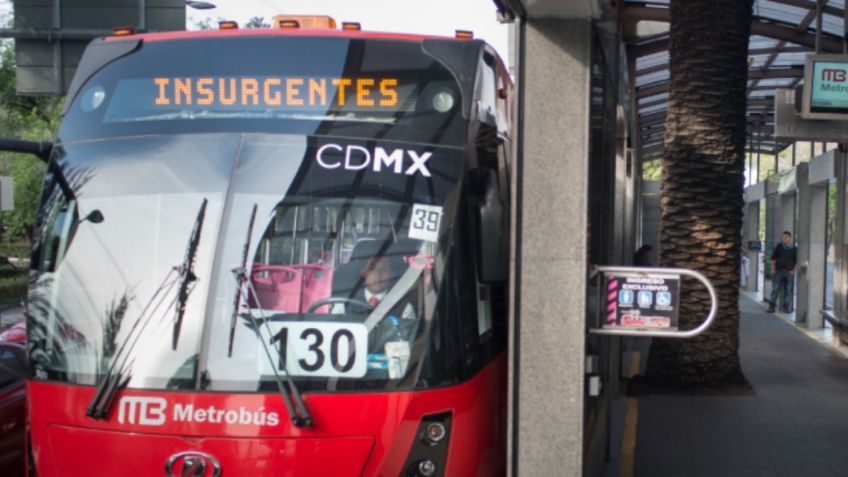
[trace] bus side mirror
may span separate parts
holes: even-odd
[[[95,209],[80,221],[80,223],[87,221],[96,224],[103,222],[104,218],[103,214],[98,210],[100,209]]]
[[[0,138],[0,150],[5,151],[12,152],[27,153],[35,155],[44,162],[47,163],[50,157],[53,146],[51,142],[44,141],[40,142]]]
[[[47,164],[53,147],[51,142],[39,142],[0,138],[0,151],[23,153],[33,154]],[[13,191],[14,185],[11,177],[0,177],[0,211],[9,211],[14,209],[14,198]]]
[[[477,193],[471,195],[477,199],[474,208],[475,236],[477,253],[476,260],[479,281],[484,284],[505,283],[508,279],[509,239],[507,210],[502,201],[497,178],[496,171],[489,169],[478,169],[472,178],[476,185]]]

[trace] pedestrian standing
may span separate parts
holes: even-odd
[[[652,267],[651,257],[651,253],[653,249],[652,245],[648,244],[644,244],[635,252],[633,262],[634,266],[641,267]]]
[[[792,304],[794,285],[794,277],[797,259],[797,248],[792,242],[792,234],[788,231],[784,231],[782,235],[782,242],[776,246],[771,256],[772,284],[768,313],[774,313],[782,288],[783,296],[781,311],[789,313],[792,309]]]

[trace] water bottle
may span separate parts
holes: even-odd
[[[395,332],[395,338],[400,341],[404,341],[400,330],[399,324],[400,325],[399,319],[394,315],[389,315],[388,318],[390,321]]]

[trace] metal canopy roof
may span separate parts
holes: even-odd
[[[802,81],[805,55],[815,51],[816,35],[816,0],[756,0],[754,4],[754,16],[749,44],[748,105],[747,112],[750,138],[748,149],[775,153],[791,143],[773,138],[774,117],[773,112],[774,89],[779,88],[793,88]],[[634,130],[634,145],[641,149],[643,159],[647,160],[662,154],[665,116],[668,96],[668,52],[669,36],[667,31],[651,35],[639,35],[640,22],[666,22],[670,20],[667,0],[634,1],[626,0],[620,8],[629,58],[635,60],[631,91],[634,95],[636,107]],[[822,0],[821,53],[842,53],[844,38],[845,0]]]

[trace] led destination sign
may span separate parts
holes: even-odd
[[[399,102],[397,78],[385,77],[333,77],[273,76],[221,77],[207,76],[203,77],[156,77],[149,80],[156,89],[154,104],[159,107],[186,106],[212,106],[218,108],[262,107],[313,108],[330,109],[345,108],[383,110],[395,110]]]

